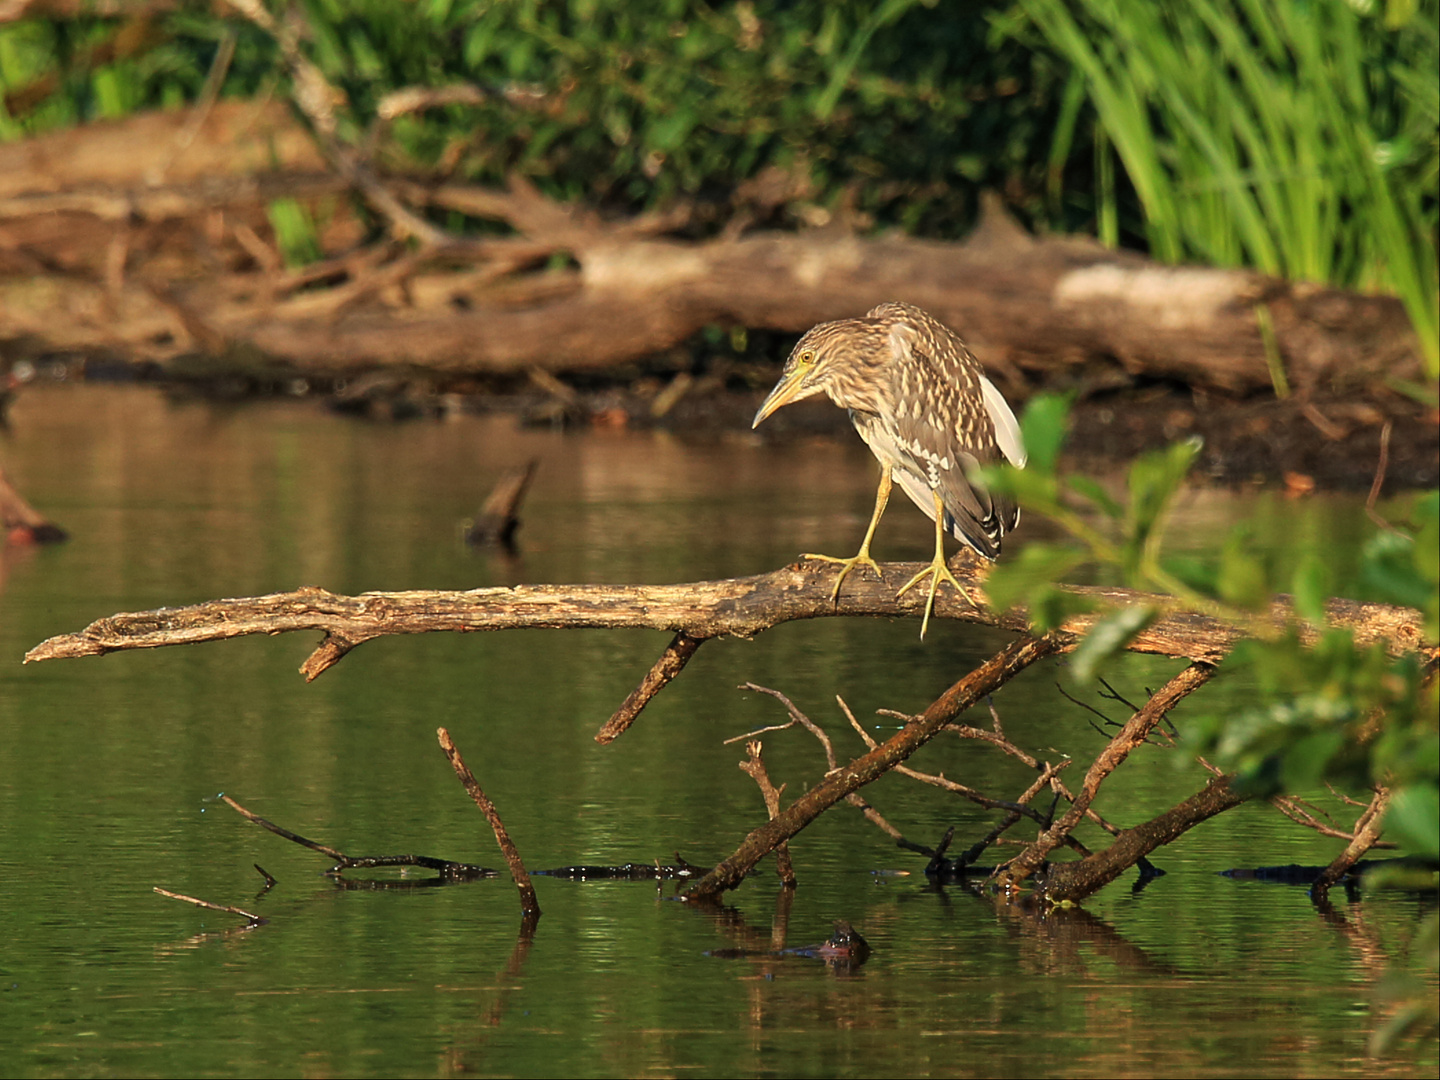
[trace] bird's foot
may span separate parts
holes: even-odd
[[[832,605],[838,602],[838,598],[844,579],[857,566],[867,567],[873,571],[878,580],[882,575],[879,565],[869,554],[867,550],[863,549],[856,556],[849,558],[842,558],[810,553],[803,554],[801,558],[837,564],[841,567],[832,592],[831,601]]]
[[[912,577],[896,594],[897,599],[928,576],[931,581],[923,618],[920,636],[923,642],[933,608],[936,593],[941,582],[948,581],[970,603],[978,606],[978,602],[973,594],[958,580],[945,562],[942,555],[937,557],[932,564]]]

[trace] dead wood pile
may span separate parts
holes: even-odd
[[[0,341],[22,342],[29,352],[71,351],[162,363],[197,354],[240,364],[266,358],[321,377],[399,363],[452,374],[597,369],[667,350],[711,323],[798,332],[819,321],[856,314],[883,300],[903,297],[958,327],[1000,376],[1092,361],[1239,393],[1271,384],[1256,306],[1267,308],[1291,382],[1302,388],[1393,376],[1419,378],[1418,349],[1399,301],[1274,280],[1248,271],[1164,266],[1081,239],[1031,237],[995,208],[964,243],[944,243],[897,236],[859,236],[839,223],[798,233],[734,230],[702,240],[680,238],[693,224],[691,207],[610,222],[581,207],[557,204],[517,178],[504,190],[377,174],[306,129],[280,101],[218,103],[100,123],[0,147]],[[298,199],[317,219],[322,260],[303,268],[285,267],[266,209],[282,196]],[[499,226],[492,235],[461,237],[428,224],[446,213]],[[393,235],[376,241],[352,200],[357,189]]]

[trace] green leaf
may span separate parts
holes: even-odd
[[[1269,602],[1271,591],[1264,565],[1261,560],[1247,550],[1250,538],[1248,530],[1241,527],[1232,531],[1223,548],[1217,583],[1219,594],[1226,602],[1247,610],[1261,610]]]
[[[1414,557],[1416,568],[1425,579],[1433,585],[1440,583],[1440,492],[1431,490],[1416,506],[1411,519],[1419,523],[1419,528],[1416,536]]]
[[[1023,412],[1020,424],[1027,457],[1027,469],[1047,476],[1053,475],[1057,459],[1069,427],[1069,413],[1074,395],[1040,394],[1030,399]]]
[[[1180,488],[1203,443],[1197,436],[1172,445],[1164,449],[1143,454],[1132,464],[1128,478],[1132,534],[1144,534],[1153,529]]]
[[[1123,517],[1123,509],[1098,482],[1089,477],[1076,475],[1067,478],[1068,486],[1078,494],[1087,499],[1114,521]]]
[[[1164,570],[1187,586],[1205,595],[1215,595],[1217,571],[1212,563],[1190,556],[1173,556],[1162,560],[1162,566]]]
[[[1325,608],[1325,601],[1331,591],[1331,573],[1323,561],[1313,552],[1308,552],[1296,568],[1292,588],[1295,611],[1302,618],[1316,626],[1323,627],[1329,623]]]
[[[1440,859],[1440,789],[1433,783],[1422,783],[1403,788],[1393,794],[1385,818],[1386,833],[1410,851],[1435,859]]]
[[[1043,633],[1060,627],[1073,616],[1092,611],[1096,605],[1094,601],[1077,593],[1053,586],[1033,597],[1028,608],[1032,629]]]
[[[1416,541],[1404,534],[1386,531],[1378,533],[1367,542],[1362,550],[1360,577],[1367,590],[1388,602],[1424,610],[1430,605],[1434,590],[1431,582],[1422,575],[1420,565],[1426,557],[1416,555]]]
[[[1289,743],[1281,760],[1280,773],[1283,790],[1290,792],[1301,792],[1318,788],[1331,761],[1345,745],[1346,735],[1341,728],[1331,727],[1311,732]]]
[[[287,265],[292,267],[305,265],[319,260],[322,255],[318,235],[314,221],[306,207],[291,196],[272,201],[267,208],[267,213],[275,233],[276,242]]]
[[[1077,548],[1032,542],[1022,548],[1016,556],[998,564],[986,579],[985,590],[992,608],[998,612],[1004,612],[1021,603],[1031,606],[1073,569],[1085,561],[1087,553]]]
[[[1096,623],[1076,649],[1072,657],[1072,671],[1076,680],[1087,684],[1105,661],[1125,648],[1134,638],[1157,618],[1160,610],[1153,605],[1132,605],[1109,613]]]

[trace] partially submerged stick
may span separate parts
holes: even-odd
[[[0,524],[9,537],[23,542],[52,543],[66,540],[69,534],[51,522],[31,505],[11,484],[3,469],[0,469]]]
[[[409,854],[390,856],[351,856],[292,832],[265,819],[249,810],[227,795],[222,794],[220,798],[233,809],[252,822],[281,837],[335,859],[335,864],[326,873],[337,875],[348,869],[368,869],[397,866],[418,866],[437,871],[443,879],[462,880],[495,876],[495,870],[428,856]]]
[[[153,891],[161,895],[203,908],[237,915],[247,920],[250,926],[258,926],[267,923],[267,919],[234,906],[222,905],[186,895],[169,891],[159,887],[154,887]]]
[[[520,857],[518,850],[510,838],[494,805],[477,782],[445,728],[437,728],[437,737],[440,745],[465,789],[490,824],[519,891],[523,914],[526,920],[538,919],[541,912],[533,885]]]
[[[514,535],[520,524],[519,509],[538,465],[538,459],[531,459],[523,466],[510,469],[500,478],[487,496],[475,518],[465,530],[465,540],[472,545],[496,544],[508,550],[514,550]]]

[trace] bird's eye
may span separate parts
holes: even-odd
[[[802,365],[808,365],[814,363],[815,355],[813,351],[808,349],[801,352],[797,358],[797,362]]]

